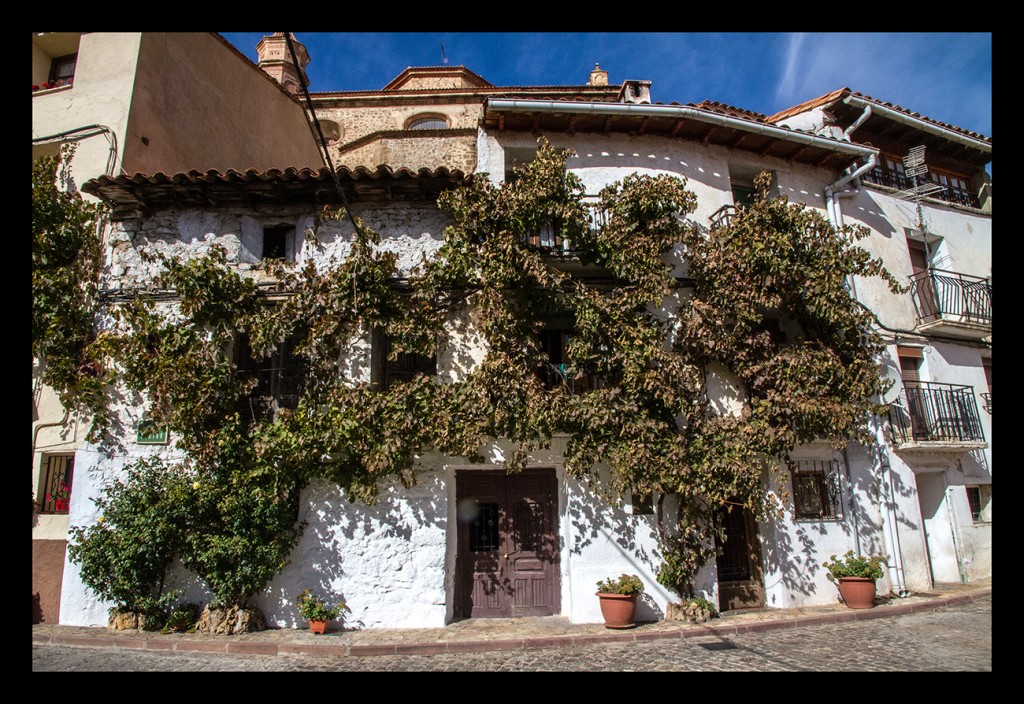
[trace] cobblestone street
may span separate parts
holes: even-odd
[[[633,671],[992,671],[992,609],[991,596],[966,604],[924,612],[863,621],[801,627],[722,637],[580,647],[456,654],[356,657],[232,655],[170,652],[160,653],[103,648],[33,644],[33,671],[254,671],[435,672],[458,671],[560,672]]]

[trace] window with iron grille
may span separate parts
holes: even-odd
[[[800,460],[791,471],[793,488],[794,512],[797,519],[835,520],[842,517],[842,507],[840,485],[839,463],[834,460]]]
[[[418,116],[409,121],[406,128],[410,130],[431,129],[446,129],[448,126],[447,120],[443,117],[437,115]]]
[[[977,523],[986,523],[991,521],[990,504],[990,488],[987,486],[965,486],[968,501],[973,521]]]
[[[375,388],[383,392],[397,382],[407,382],[420,375],[434,377],[437,373],[437,364],[436,355],[426,355],[409,352],[398,352],[393,355],[392,341],[382,329],[376,329],[373,334],[372,343],[371,380]]]
[[[46,514],[68,514],[73,474],[74,454],[45,454],[42,461],[43,479],[42,488],[38,495],[41,499],[40,503],[40,512]]]
[[[249,395],[240,399],[238,411],[245,417],[255,419],[273,419],[278,409],[294,409],[301,397],[309,367],[309,359],[296,353],[295,349],[305,336],[305,331],[300,330],[286,338],[268,358],[256,359],[252,352],[248,335],[239,335],[236,346],[236,362],[240,378],[256,380],[256,386]]]

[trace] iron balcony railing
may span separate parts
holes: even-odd
[[[900,398],[899,405],[893,403],[889,408],[889,421],[898,442],[984,442],[984,436],[972,386],[930,382],[904,382],[904,393]]]
[[[562,237],[562,228],[560,220],[554,217],[550,222],[544,224],[538,231],[523,236],[523,241],[532,248],[539,250],[543,255],[560,256],[568,256],[577,251],[574,247],[572,242]],[[587,219],[591,230],[596,232],[606,226],[608,221],[608,213],[598,203],[585,203]]]
[[[986,392],[981,394],[983,401],[983,409],[991,415],[992,409],[992,401],[990,392]]]
[[[728,227],[731,223],[732,218],[737,214],[737,207],[731,204],[727,204],[715,211],[709,218],[710,230],[714,231],[722,227]]]
[[[912,188],[914,184],[904,174],[886,169],[879,165],[871,171],[860,176],[863,180],[873,184],[880,185],[903,191]],[[954,204],[977,208],[981,207],[978,198],[975,194],[953,186],[942,184],[936,184],[942,186],[942,190],[929,194],[930,197]],[[933,181],[929,183],[937,183]]]
[[[564,388],[572,395],[576,395],[604,387],[600,378],[593,374],[584,374],[574,377],[568,375],[569,365],[565,364],[545,363],[537,370],[537,374],[544,388],[550,392],[558,388]]]
[[[992,294],[990,281],[984,278],[935,269],[929,269],[918,273],[911,277],[911,292],[917,312],[919,323],[925,323],[944,318],[952,318],[958,321],[991,325],[992,319]]]

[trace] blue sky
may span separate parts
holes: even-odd
[[[610,84],[630,79],[652,80],[652,101],[684,103],[710,99],[768,115],[844,86],[944,122],[992,136],[992,36],[988,33],[463,33],[294,33],[312,56],[308,70],[311,92],[380,89],[408,66],[430,66],[442,64],[442,44],[449,65],[463,65],[496,85],[584,85],[595,62],[608,71]],[[226,33],[221,34],[255,62],[255,45],[266,32]]]

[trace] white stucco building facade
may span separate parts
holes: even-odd
[[[513,159],[523,161],[536,149],[538,129],[554,147],[573,150],[566,164],[592,194],[632,173],[684,176],[698,200],[691,221],[709,229],[725,207],[737,205],[759,171],[771,171],[775,191],[843,223],[867,226],[871,235],[860,243],[902,281],[917,277],[915,241],[925,244],[927,270],[948,270],[969,276],[983,315],[967,320],[961,310],[921,310],[920,297],[935,291],[935,285],[897,296],[876,280],[855,280],[850,291],[874,313],[889,350],[878,372],[894,379],[894,419],[910,422],[911,436],[900,435],[887,417],[876,422],[876,444],[835,449],[825,441],[798,448],[792,457],[807,477],[828,489],[831,504],[814,517],[788,497],[780,518],[759,522],[740,515],[734,527],[752,556],[745,564],[711,560],[697,577],[696,591],[724,608],[785,608],[835,603],[837,596],[820,563],[847,550],[886,557],[887,572],[878,585],[880,593],[923,591],[934,583],[991,578],[992,430],[990,404],[991,334],[991,186],[979,172],[991,157],[991,141],[948,126],[916,128],[965,149],[969,157],[944,158],[979,183],[979,202],[950,204],[936,192],[921,201],[922,219],[898,189],[869,181],[870,169],[845,183],[835,199],[832,186],[848,175],[916,144],[913,131],[883,151],[864,135],[882,131],[892,116],[880,109],[853,129],[864,101],[835,105],[851,95],[838,92],[772,117],[716,104],[651,105],[646,81],[626,81],[617,101],[563,102],[481,96],[473,172],[501,182]],[[662,619],[674,595],[657,584],[658,538],[653,516],[630,502],[610,503],[564,471],[564,441],[556,436],[548,450],[530,452],[527,475],[539,489],[499,479],[510,447],[498,438],[482,447],[483,464],[430,452],[417,459],[417,485],[383,484],[375,506],[349,502],[338,485],[316,480],[303,491],[299,519],[307,525],[288,566],[251,600],[275,627],[296,627],[295,595],[314,584],[324,593],[343,594],[352,611],[346,623],[363,628],[438,627],[464,616],[469,585],[462,582],[467,500],[490,501],[485,479],[505,492],[536,491],[544,498],[554,546],[544,578],[550,612],[581,623],[602,621],[594,583],[623,572],[639,575],[647,587],[636,616],[642,620]],[[142,249],[187,257],[202,256],[214,244],[226,249],[229,266],[251,276],[268,229],[287,222],[294,230],[284,257],[298,264],[344,257],[351,245],[352,229],[347,221],[329,222],[320,229],[316,248],[300,234],[313,225],[314,204],[256,206],[156,206],[114,218],[104,276],[105,289],[145,284],[156,271],[138,255]],[[400,270],[407,272],[439,249],[447,219],[434,203],[437,189],[462,187],[465,174],[429,165],[424,173],[344,169],[345,178],[379,190],[400,183],[410,186],[404,200],[353,202],[352,212],[383,236],[382,248],[398,253]],[[132,458],[154,453],[175,458],[173,436],[167,446],[138,446],[133,437],[142,409],[120,408],[121,425],[130,431],[116,452],[84,443],[78,450],[70,523],[85,526],[98,520],[92,500]],[[436,378],[446,383],[462,378],[486,353],[468,317],[438,343]],[[82,585],[75,564],[65,563],[60,623],[106,625],[108,608]],[[709,370],[708,385],[716,409],[736,413],[746,398],[736,378],[724,367]],[[152,178],[141,186],[116,177],[96,181],[90,192],[115,204],[136,186],[150,194],[184,187],[168,178]],[[353,384],[370,382],[374,343],[369,333],[352,341],[344,372]],[[197,578],[178,569],[174,579],[184,601],[209,602],[210,594]],[[925,391],[947,405],[942,427],[921,411],[900,417],[898,409],[922,404]],[[196,189],[217,180],[243,193],[257,172],[246,175],[192,175]],[[671,260],[674,275],[686,278],[685,258]],[[262,180],[282,182],[295,174],[258,173]],[[333,119],[344,124],[343,105],[335,99]],[[663,315],[672,316],[678,301],[668,300]],[[783,493],[767,476],[764,491]]]

